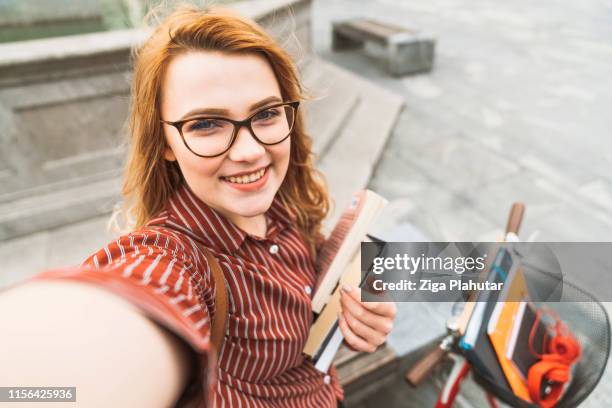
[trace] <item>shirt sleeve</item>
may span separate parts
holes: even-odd
[[[129,301],[138,308],[148,317],[176,335],[187,343],[195,355],[193,372],[180,401],[188,400],[192,403],[199,403],[202,399],[210,405],[216,382],[216,351],[212,349],[210,341],[211,322],[207,300],[215,298],[211,293],[210,270],[205,257],[195,257],[189,247],[174,235],[162,233],[158,231],[143,231],[124,235],[92,255],[78,267],[64,268],[42,272],[27,280],[69,279],[97,285],[111,291]]]

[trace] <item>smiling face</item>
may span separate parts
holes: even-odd
[[[276,145],[263,145],[256,141],[245,126],[240,129],[232,146],[228,151],[217,157],[199,157],[186,147],[177,129],[164,123],[164,135],[169,146],[164,155],[166,160],[176,160],[190,189],[203,201],[239,226],[243,226],[249,219],[263,214],[269,207],[284,178],[288,168],[290,155],[290,137]],[[174,57],[168,65],[162,85],[161,118],[167,121],[176,121],[193,117],[195,112],[207,111],[209,116],[220,116],[235,120],[243,120],[261,108],[282,101],[280,88],[270,65],[263,57],[253,54],[231,54],[214,51],[193,51]],[[203,127],[209,127],[209,123],[204,123]]]

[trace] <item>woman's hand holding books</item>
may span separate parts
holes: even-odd
[[[355,351],[368,352],[373,352],[386,341],[387,335],[391,332],[396,314],[397,310],[395,303],[391,302],[361,302],[361,289],[346,285],[342,287],[341,302],[341,311],[339,314],[339,326],[342,332],[345,341],[349,347]]]

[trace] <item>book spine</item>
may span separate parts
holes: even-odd
[[[320,357],[316,360],[315,367],[319,372],[327,373],[335,356],[341,345],[343,340],[343,336],[341,331],[339,327],[337,327],[333,334],[332,338],[330,339]]]

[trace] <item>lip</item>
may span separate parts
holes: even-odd
[[[250,192],[259,190],[264,187],[268,180],[270,171],[271,165],[264,167],[265,171],[262,177],[256,181],[251,183],[243,184],[233,183],[226,179],[222,178],[221,179],[222,182],[237,190],[244,192]],[[241,173],[235,175],[248,174],[253,173],[252,172]]]

